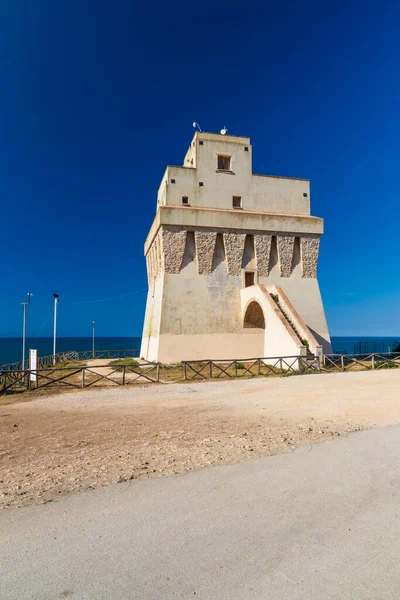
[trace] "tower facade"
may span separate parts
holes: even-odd
[[[309,180],[252,174],[252,149],[249,138],[200,132],[196,132],[185,156],[183,166],[167,166],[158,193],[156,215],[145,243],[145,251],[149,287],[140,356],[149,361],[173,363],[183,360],[230,359],[318,354],[331,352],[330,339],[317,279],[317,267],[320,239],[323,229],[323,219],[310,216],[310,185]]]

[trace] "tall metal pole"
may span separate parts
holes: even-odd
[[[92,357],[95,358],[95,321],[92,321]]]
[[[28,293],[28,300],[22,303],[23,307],[23,330],[22,351],[22,370],[25,370],[25,362],[26,342],[26,308],[29,303],[30,305],[30,299],[33,295],[32,293]]]
[[[59,295],[55,293],[53,294],[54,300],[54,323],[53,344],[53,365],[57,364],[56,363],[56,339],[57,319],[57,307],[59,296]]]
[[[26,340],[26,311],[27,301],[21,304],[23,304],[23,332],[22,353],[22,369],[24,372],[25,368],[25,356],[26,350],[25,352]]]

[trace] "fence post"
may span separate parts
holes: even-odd
[[[187,380],[187,368],[186,361],[183,362],[184,370],[184,380]]]
[[[260,375],[261,371],[260,359],[258,357],[257,361],[258,365],[258,375]]]
[[[160,380],[160,365],[161,364],[157,363],[157,382],[161,381]]]
[[[125,377],[126,369],[126,365],[123,365],[123,372],[122,385],[125,385]]]
[[[234,376],[237,377],[237,367],[236,360],[234,360]]]
[[[375,356],[376,355],[372,354],[372,367],[373,371],[375,367]]]
[[[209,364],[209,373],[211,379],[212,377],[212,362],[210,359]]]
[[[86,387],[85,386],[85,368],[82,368],[82,388]]]
[[[344,358],[342,354],[341,357],[341,369],[342,371],[346,370],[344,368]]]

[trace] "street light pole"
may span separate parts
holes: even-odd
[[[92,357],[95,358],[95,321],[92,321]]]
[[[25,355],[26,349],[25,351],[26,345],[26,308],[29,303],[30,305],[30,299],[33,295],[32,293],[28,293],[28,300],[22,303],[23,307],[23,330],[22,351],[22,369],[24,372],[25,368]]]
[[[54,323],[53,344],[53,365],[57,364],[56,363],[56,338],[57,318],[57,306],[59,298],[58,294],[54,293],[53,295],[54,299]]]

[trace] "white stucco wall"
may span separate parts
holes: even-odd
[[[241,196],[243,209],[247,211],[287,213],[310,215],[310,184],[308,180],[293,178],[252,174],[252,150],[249,138],[236,137],[202,133],[197,133],[194,138],[185,157],[183,167],[175,166],[168,167],[161,182],[157,201],[161,205],[181,205],[183,196],[188,196],[190,206],[202,208],[232,209],[232,196]],[[231,172],[218,171],[218,154],[231,157]]]
[[[228,261],[225,254],[218,259],[218,249],[213,250],[214,257],[211,272],[199,275],[199,265],[193,240],[178,260],[181,266],[177,274],[161,272],[155,281],[154,294],[149,294],[147,306],[142,349],[142,356],[148,360],[156,360],[166,363],[173,363],[183,360],[244,358],[274,356],[288,356],[298,353],[298,339],[291,344],[283,326],[269,315],[266,324],[267,337],[257,330],[243,328],[242,302],[244,274],[240,261],[238,275],[228,274]],[[303,277],[301,268],[295,267],[290,277],[281,277],[279,262],[267,277],[257,276],[258,282],[267,286],[274,284],[281,286],[298,313],[326,353],[331,352],[330,339],[317,280]],[[217,243],[223,252],[223,237]],[[240,258],[246,253],[244,244]],[[249,262],[254,265],[254,258]]]
[[[287,325],[284,319],[280,314],[279,310],[274,301],[270,296],[264,286],[256,285],[241,290],[241,295],[242,315],[244,317],[250,303],[254,301],[258,303],[263,312],[265,321],[263,353],[261,357],[274,357],[297,356],[299,355],[301,343]]]
[[[140,356],[145,357],[149,361],[159,361],[159,350],[162,308],[164,278],[161,272],[154,281],[150,282],[146,305],[146,310],[141,345]]]

